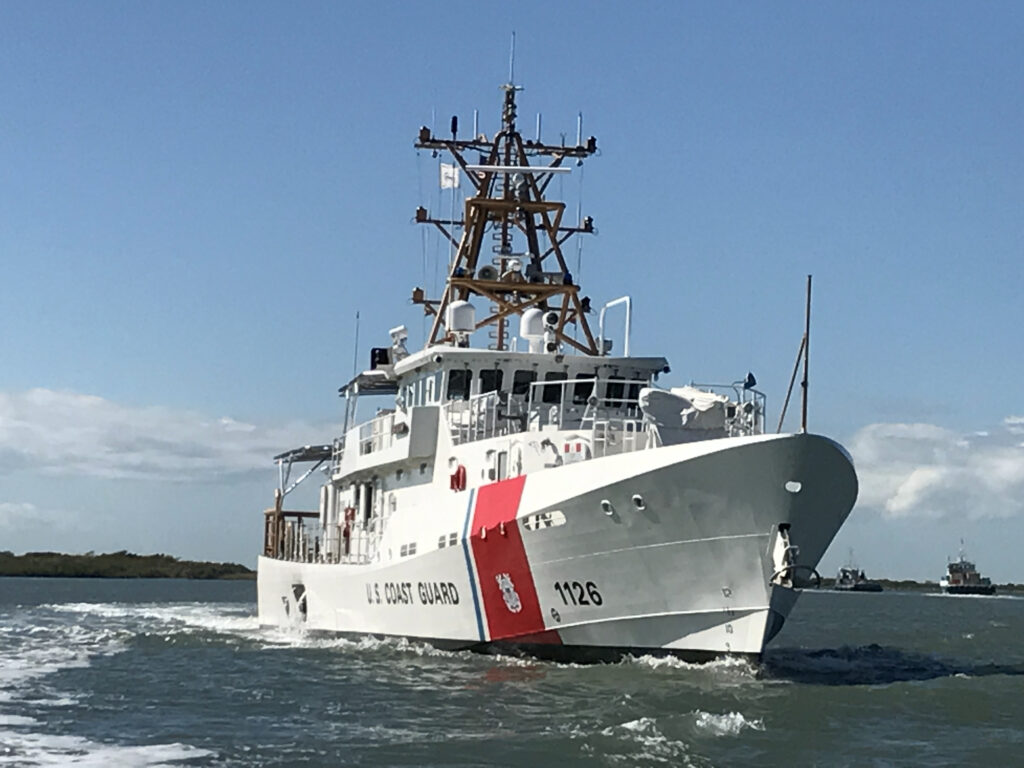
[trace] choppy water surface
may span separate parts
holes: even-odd
[[[643,657],[612,665],[576,666],[441,651],[409,642],[325,639],[257,628],[253,582],[60,580],[0,578],[0,766],[292,766],[384,765],[442,766],[647,765],[940,766],[1024,764],[1024,599],[951,597],[903,593],[864,594],[810,593],[804,596],[760,667],[731,659],[700,666]]]

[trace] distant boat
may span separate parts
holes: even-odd
[[[879,592],[883,591],[882,585],[877,582],[866,579],[864,571],[850,566],[844,566],[839,569],[834,585],[834,590],[849,591],[872,592]]]
[[[996,587],[991,582],[990,578],[981,576],[974,563],[966,559],[961,540],[961,547],[958,560],[949,562],[947,566],[947,573],[939,582],[940,587],[945,594],[960,594],[991,595],[995,593]]]
[[[851,547],[847,565],[840,567],[832,589],[843,591],[876,592],[884,591],[880,583],[866,579],[865,572],[854,564],[853,551]]]

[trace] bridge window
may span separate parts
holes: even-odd
[[[542,401],[545,403],[558,403],[561,401],[562,387],[554,383],[544,385],[543,390]],[[545,374],[545,382],[560,382],[567,380],[567,374],[564,372],[549,372]]]
[[[605,402],[606,407],[616,408],[622,405],[624,390],[624,383],[621,381],[608,381],[606,385]]]
[[[577,378],[586,381],[577,381],[573,388],[573,403],[577,405],[585,404],[593,392],[595,375],[593,374],[580,374]]]
[[[518,370],[514,372],[512,390],[512,395],[525,395],[529,393],[530,385],[536,381],[537,377],[536,371],[532,370]]]
[[[482,394],[494,391],[500,390],[503,379],[503,371],[499,369],[485,369],[480,371],[479,375],[480,385],[480,393]]]
[[[470,396],[470,389],[472,378],[472,372],[467,369],[454,369],[449,371],[448,376],[448,381],[447,396],[449,400],[467,400]]]
[[[439,398],[441,390],[441,381],[442,373],[439,371],[428,375],[426,379],[425,396],[425,403],[431,403],[436,402]]]

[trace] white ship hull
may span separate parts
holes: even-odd
[[[260,557],[258,570],[259,618],[262,625],[302,626],[308,630],[417,638],[448,648],[517,649],[554,658],[609,658],[625,653],[667,653],[700,660],[722,654],[758,655],[791,611],[798,594],[790,577],[810,575],[854,504],[858,485],[851,461],[843,449],[827,438],[809,435],[761,435],[705,441],[626,453],[543,470],[435,498],[435,507],[421,511],[419,554],[401,558],[385,547],[367,564],[312,563]],[[780,556],[782,531],[798,549],[799,574]],[[459,532],[455,545],[433,549],[449,528]]]

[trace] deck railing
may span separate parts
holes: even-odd
[[[394,433],[395,415],[394,410],[381,412],[373,419],[359,426],[359,454],[364,455],[378,451],[382,451],[391,446],[394,441]]]
[[[454,400],[444,404],[444,414],[451,433],[453,443],[457,445],[464,443],[523,431],[525,419],[521,404],[503,392],[493,391],[473,396],[467,400]]]
[[[270,558],[311,562],[319,555],[320,544],[319,539],[305,524],[306,519],[319,518],[319,512],[305,511],[281,510],[271,508],[265,511],[264,555]]]
[[[509,434],[549,429],[590,431],[595,456],[632,451],[647,447],[648,438],[638,401],[639,390],[648,384],[645,380],[616,378],[580,378],[532,383],[524,399],[496,391],[476,395],[466,400],[454,400],[444,405],[443,411],[455,445]]]
[[[377,556],[383,526],[379,520],[372,520],[369,528],[359,525],[350,525],[346,533],[344,522],[338,524],[334,530],[325,531],[325,540],[315,533],[320,530],[319,522],[307,525],[307,520],[320,517],[318,512],[267,509],[265,515],[264,556],[285,561],[312,563],[318,562],[360,564],[370,563]]]
[[[577,378],[572,379],[538,382],[531,384],[527,409],[532,423],[563,429],[577,428],[601,419],[640,419],[638,398],[640,389],[649,384],[644,380],[613,378]]]

